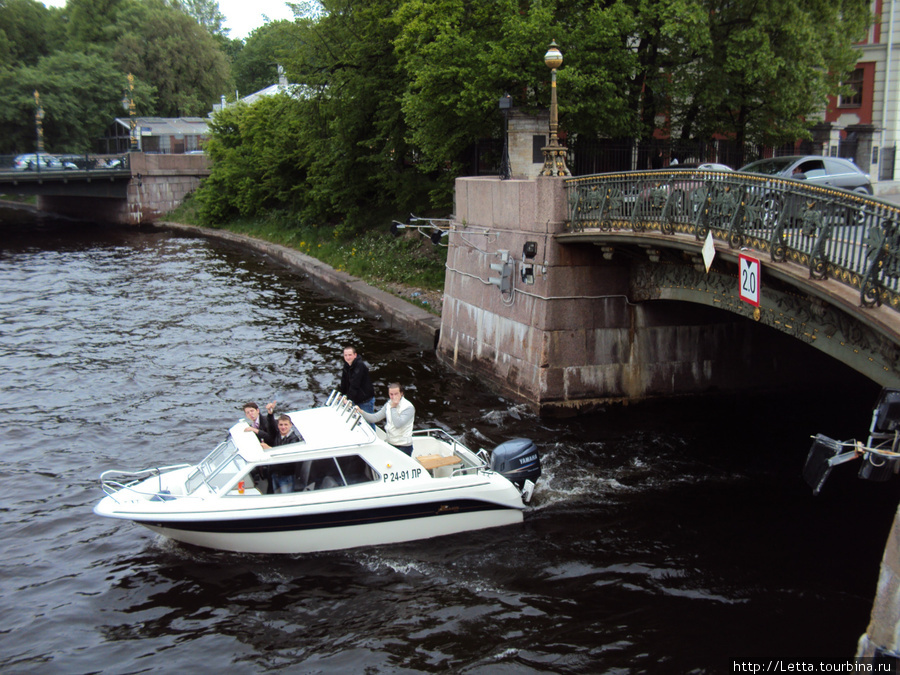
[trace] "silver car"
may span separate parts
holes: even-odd
[[[16,156],[14,160],[13,167],[14,171],[37,171],[74,170],[78,168],[74,163],[67,161],[63,161],[53,155],[42,153],[33,153]]]
[[[873,194],[870,176],[861,170],[848,159],[811,155],[803,156],[787,156],[763,159],[748,164],[738,171],[744,172],[805,180],[814,184],[841,188],[869,195]]]

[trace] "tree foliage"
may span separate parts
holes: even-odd
[[[221,13],[217,0],[172,0],[172,6],[183,11],[189,16],[196,20],[197,23],[208,31],[212,35],[219,35],[223,36],[227,35],[228,29],[224,29],[224,22],[226,17]]]
[[[653,138],[662,134],[685,139],[729,138],[774,145],[804,137],[855,62],[854,43],[863,37],[869,22],[869,0],[349,0],[312,0],[291,4],[296,20],[268,23],[243,42],[226,39],[216,0],[69,0],[65,10],[48,10],[34,0],[0,0],[0,92],[7,107],[0,112],[0,138],[24,140],[33,133],[28,88],[39,79],[46,86],[47,141],[81,145],[87,136],[74,130],[76,124],[94,134],[95,116],[107,116],[120,98],[124,73],[134,73],[141,96],[140,114],[202,115],[223,95],[251,93],[276,82],[276,65],[283,65],[289,80],[299,85],[293,96],[227,109],[215,118],[210,152],[215,160],[213,174],[200,193],[208,220],[272,209],[292,210],[303,221],[363,227],[414,211],[448,211],[452,205],[453,180],[463,169],[460,159],[475,142],[502,134],[498,97],[509,92],[516,107],[526,111],[545,110],[550,98],[550,73],[542,59],[549,42],[556,39],[565,57],[558,78],[561,129],[572,138]]]
[[[42,58],[34,65],[17,69],[14,74],[0,75],[0,98],[5,102],[0,108],[0,128],[10,129],[12,133],[0,136],[0,153],[13,153],[33,148],[35,143],[35,107],[34,92],[38,90],[44,116],[42,124],[47,150],[53,152],[67,152],[84,153],[93,149],[95,139],[101,136],[112,119],[122,114],[121,101],[124,79],[121,72],[111,59],[98,54],[57,52]],[[139,83],[135,91],[136,101],[149,100],[151,93],[146,86]]]
[[[304,102],[285,94],[263,98],[252,106],[241,104],[228,107],[216,114],[212,123],[212,138],[205,149],[213,161],[213,171],[198,194],[201,218],[206,222],[215,223],[238,216],[246,216],[270,210],[297,210],[302,207],[305,173],[302,163],[304,129]]]
[[[34,0],[0,0],[0,135],[0,148],[11,153],[33,148],[34,130],[34,89],[41,93],[44,115],[44,136],[47,147],[56,151],[88,151],[116,116],[122,116],[121,103],[129,71],[135,76],[135,99],[138,115],[181,116],[205,115],[230,87],[230,62],[222,48],[223,36],[215,36],[185,9],[189,6],[194,9],[218,7],[212,0],[194,0],[187,4],[162,0],[69,0],[64,9],[48,9]]]
[[[65,28],[60,10],[48,8],[35,0],[0,0],[0,69],[34,65],[40,57],[48,55],[62,43],[65,35]]]
[[[114,56],[123,69],[148,82],[152,82],[157,91],[156,114],[170,117],[204,115],[227,89],[230,75],[228,62],[220,50],[214,37],[187,14],[169,7],[161,0],[145,0],[140,3],[134,3],[120,13],[117,20]]]

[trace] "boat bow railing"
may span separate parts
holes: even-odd
[[[127,489],[130,493],[145,496],[151,499],[155,497],[161,499],[174,497],[163,490],[161,478],[163,474],[176,470],[187,468],[190,464],[183,463],[175,465],[148,468],[137,471],[111,470],[104,471],[100,477],[102,491],[117,502],[116,495],[122,490]],[[140,490],[136,490],[134,486],[154,476],[158,477],[159,483],[158,488],[155,492]]]

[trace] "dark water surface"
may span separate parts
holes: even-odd
[[[274,263],[229,245],[157,231],[127,231],[80,225],[30,222],[23,214],[0,214],[0,405],[4,420],[0,477],[0,671],[20,673],[294,672],[301,673],[729,673],[735,659],[851,657],[868,621],[882,551],[897,502],[897,483],[862,483],[851,468],[836,469],[821,496],[814,498],[799,476],[812,434],[820,432],[839,438],[864,437],[877,387],[844,377],[833,388],[620,407],[575,420],[547,421],[438,364],[434,356]],[[380,401],[389,379],[408,383],[419,426],[442,425],[478,449],[519,435],[535,439],[544,454],[545,473],[523,525],[407,544],[307,556],[260,556],[216,552],[170,543],[137,526],[93,516],[101,470],[195,461],[214,445],[246,399],[278,401],[290,409],[322,402],[338,380],[341,344],[355,341],[371,366]]]

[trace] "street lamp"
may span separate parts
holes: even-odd
[[[42,121],[44,117],[43,109],[40,100],[39,92],[36,90],[34,91],[35,109],[36,141],[37,163],[40,167],[40,153],[44,152],[44,145]]]
[[[127,76],[128,84],[128,89],[123,97],[122,101],[123,109],[129,113],[129,127],[130,131],[129,152],[133,152],[137,150],[136,122],[135,115],[135,106],[133,93],[134,87],[134,76],[129,72]]]
[[[550,118],[550,144],[542,149],[544,160],[544,165],[540,173],[541,176],[567,176],[571,174],[566,165],[565,159],[567,152],[566,146],[560,145],[558,138],[558,116],[556,78],[557,69],[562,65],[563,57],[556,43],[552,41],[544,58],[545,63],[551,70],[551,95]]]
[[[508,119],[509,111],[512,105],[512,100],[510,94],[506,93],[499,98],[499,109],[503,112],[504,124],[503,151],[501,160],[500,173],[499,177],[502,181],[511,178],[511,173],[508,143]]]

